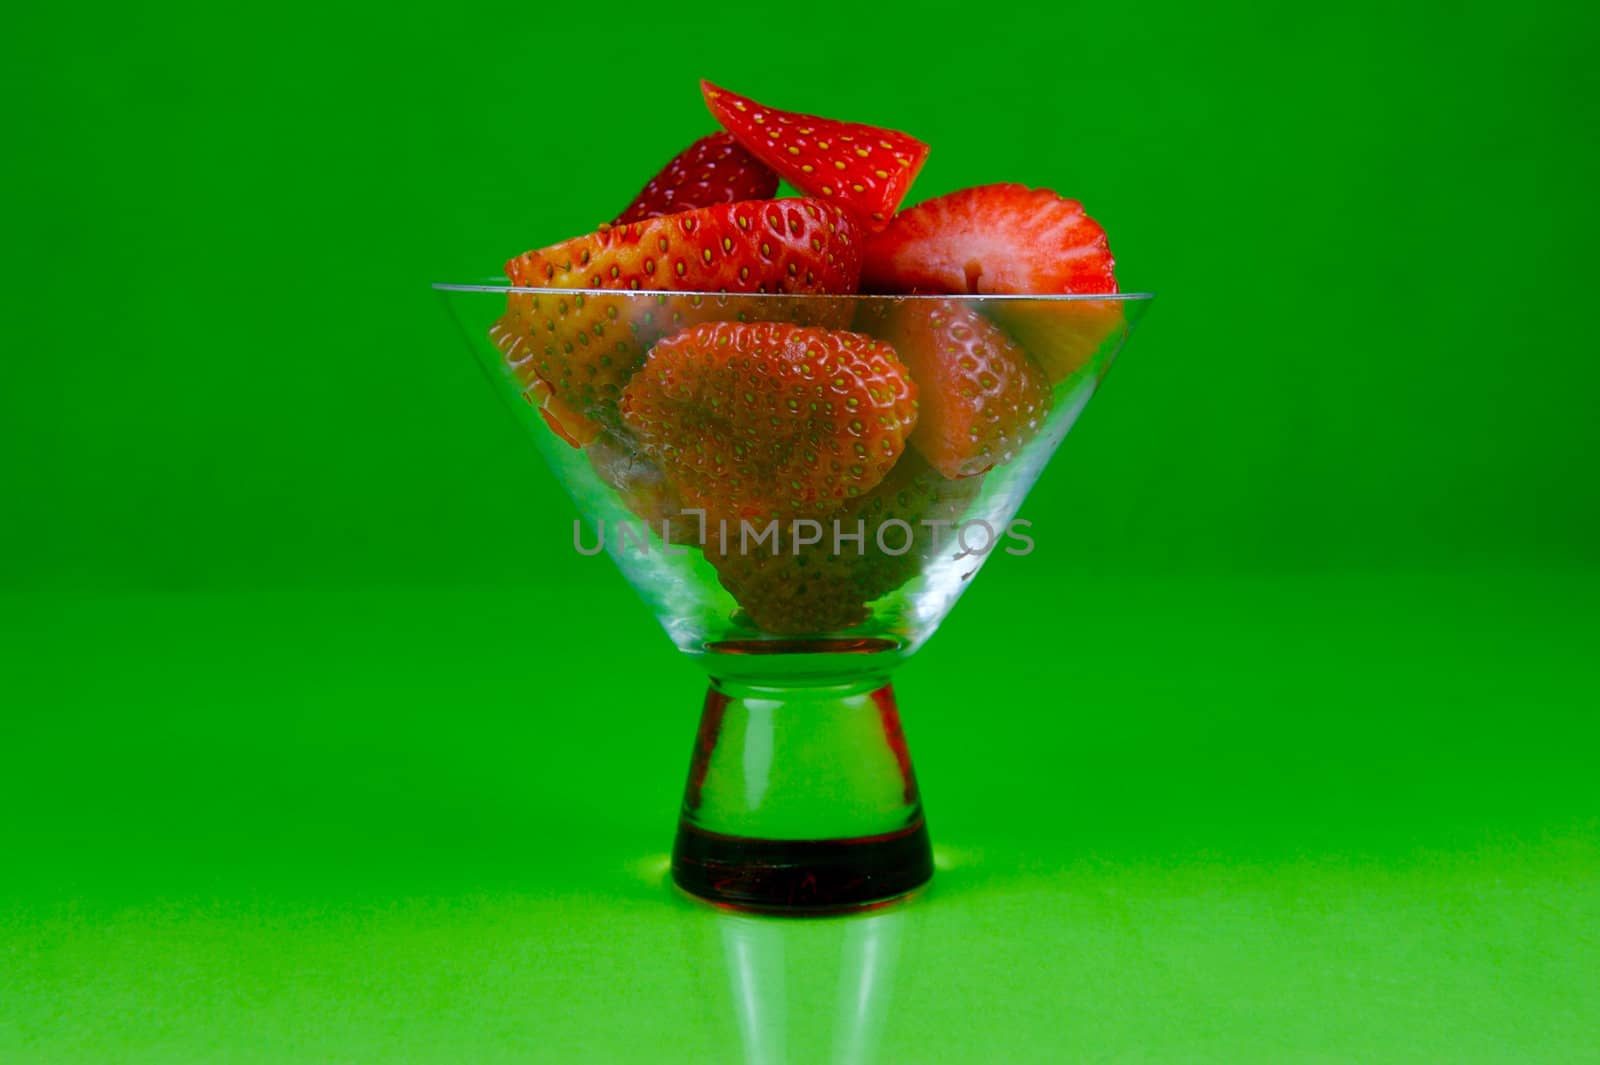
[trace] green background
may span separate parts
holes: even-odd
[[[0,1061],[760,1061],[847,1060],[852,1037],[887,1061],[1573,1061],[1598,1059],[1600,560],[1595,284],[1597,19],[1585,5],[1064,5],[1052,10],[893,2],[855,10],[588,6],[166,8],[90,4],[1,16],[0,70],[8,95],[6,346],[0,432]],[[988,180],[1024,180],[1080,198],[1109,229],[1124,286],[1160,297],[1028,505],[1038,550],[996,560],[898,686],[944,869],[931,894],[891,921],[745,925],[673,898],[661,871],[702,684],[604,562],[570,555],[571,506],[482,382],[427,282],[490,276],[507,256],[593,227],[709,122],[695,90],[700,75],[781,106],[900,126],[934,145],[913,199]],[[837,1019],[863,985],[883,1029]]]

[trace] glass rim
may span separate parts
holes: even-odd
[[[706,291],[666,289],[613,289],[537,287],[517,286],[504,281],[496,282],[491,280],[472,283],[432,282],[430,287],[438,292],[548,295],[552,296],[577,295],[600,297],[630,296],[645,297],[693,297],[722,296],[759,299],[804,300],[872,299],[883,300],[959,300],[977,302],[1003,302],[1020,301],[1043,302],[1142,302],[1154,299],[1154,292],[1136,292],[1063,294],[1008,294],[934,293],[904,294],[870,293],[806,293]]]

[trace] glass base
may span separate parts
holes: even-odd
[[[932,875],[931,849],[910,760],[890,686],[879,678],[854,684],[785,687],[714,681],[706,700],[673,855],[673,878],[684,891],[721,905],[764,913],[820,914],[857,910],[900,897],[926,883]]]
[[[764,840],[709,833],[682,822],[673,853],[673,876],[678,886],[699,897],[744,910],[769,913],[828,913],[855,910],[903,896],[926,883],[932,876],[931,846],[924,821],[920,817],[914,826],[885,836],[821,840]]]

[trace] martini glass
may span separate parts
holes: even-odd
[[[890,678],[928,640],[991,555],[1029,553],[1033,538],[1017,509],[1102,380],[1150,296],[1139,294],[1039,297],[816,296],[517,288],[503,283],[437,285],[491,384],[528,428],[545,460],[576,503],[575,552],[608,553],[677,647],[709,675],[673,852],[673,878],[687,893],[741,910],[772,913],[831,913],[867,908],[913,892],[932,876],[931,849],[913,768]],[[1047,383],[1046,401],[987,470],[948,479],[908,446],[878,487],[808,524],[735,528],[690,506],[619,415],[614,391],[567,379],[557,392],[536,369],[591,344],[598,353],[575,366],[620,364],[624,381],[654,342],[691,325],[715,320],[778,321],[877,332],[893,316],[921,309],[981,318],[1017,343]],[[560,328],[579,316],[590,325],[581,335]]]

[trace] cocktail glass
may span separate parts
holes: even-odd
[[[531,431],[540,451],[577,506],[574,545],[583,553],[607,552],[677,646],[711,676],[692,755],[673,855],[673,878],[687,893],[741,910],[777,913],[830,913],[870,907],[913,892],[932,876],[931,850],[913,767],[889,677],[927,641],[989,557],[1000,550],[1026,555],[1034,542],[1025,523],[1013,524],[1025,496],[1100,383],[1150,297],[1142,294],[1035,297],[816,296],[517,288],[504,283],[436,284],[493,387]],[[988,471],[948,480],[908,447],[879,487],[812,526],[732,528],[682,504],[673,485],[618,414],[614,395],[600,393],[576,416],[532,368],[557,345],[586,345],[642,364],[651,343],[690,325],[717,320],[780,321],[872,332],[889,317],[919,303],[998,324],[1049,377],[1049,408]],[[550,326],[580,310],[596,326],[577,339]]]

